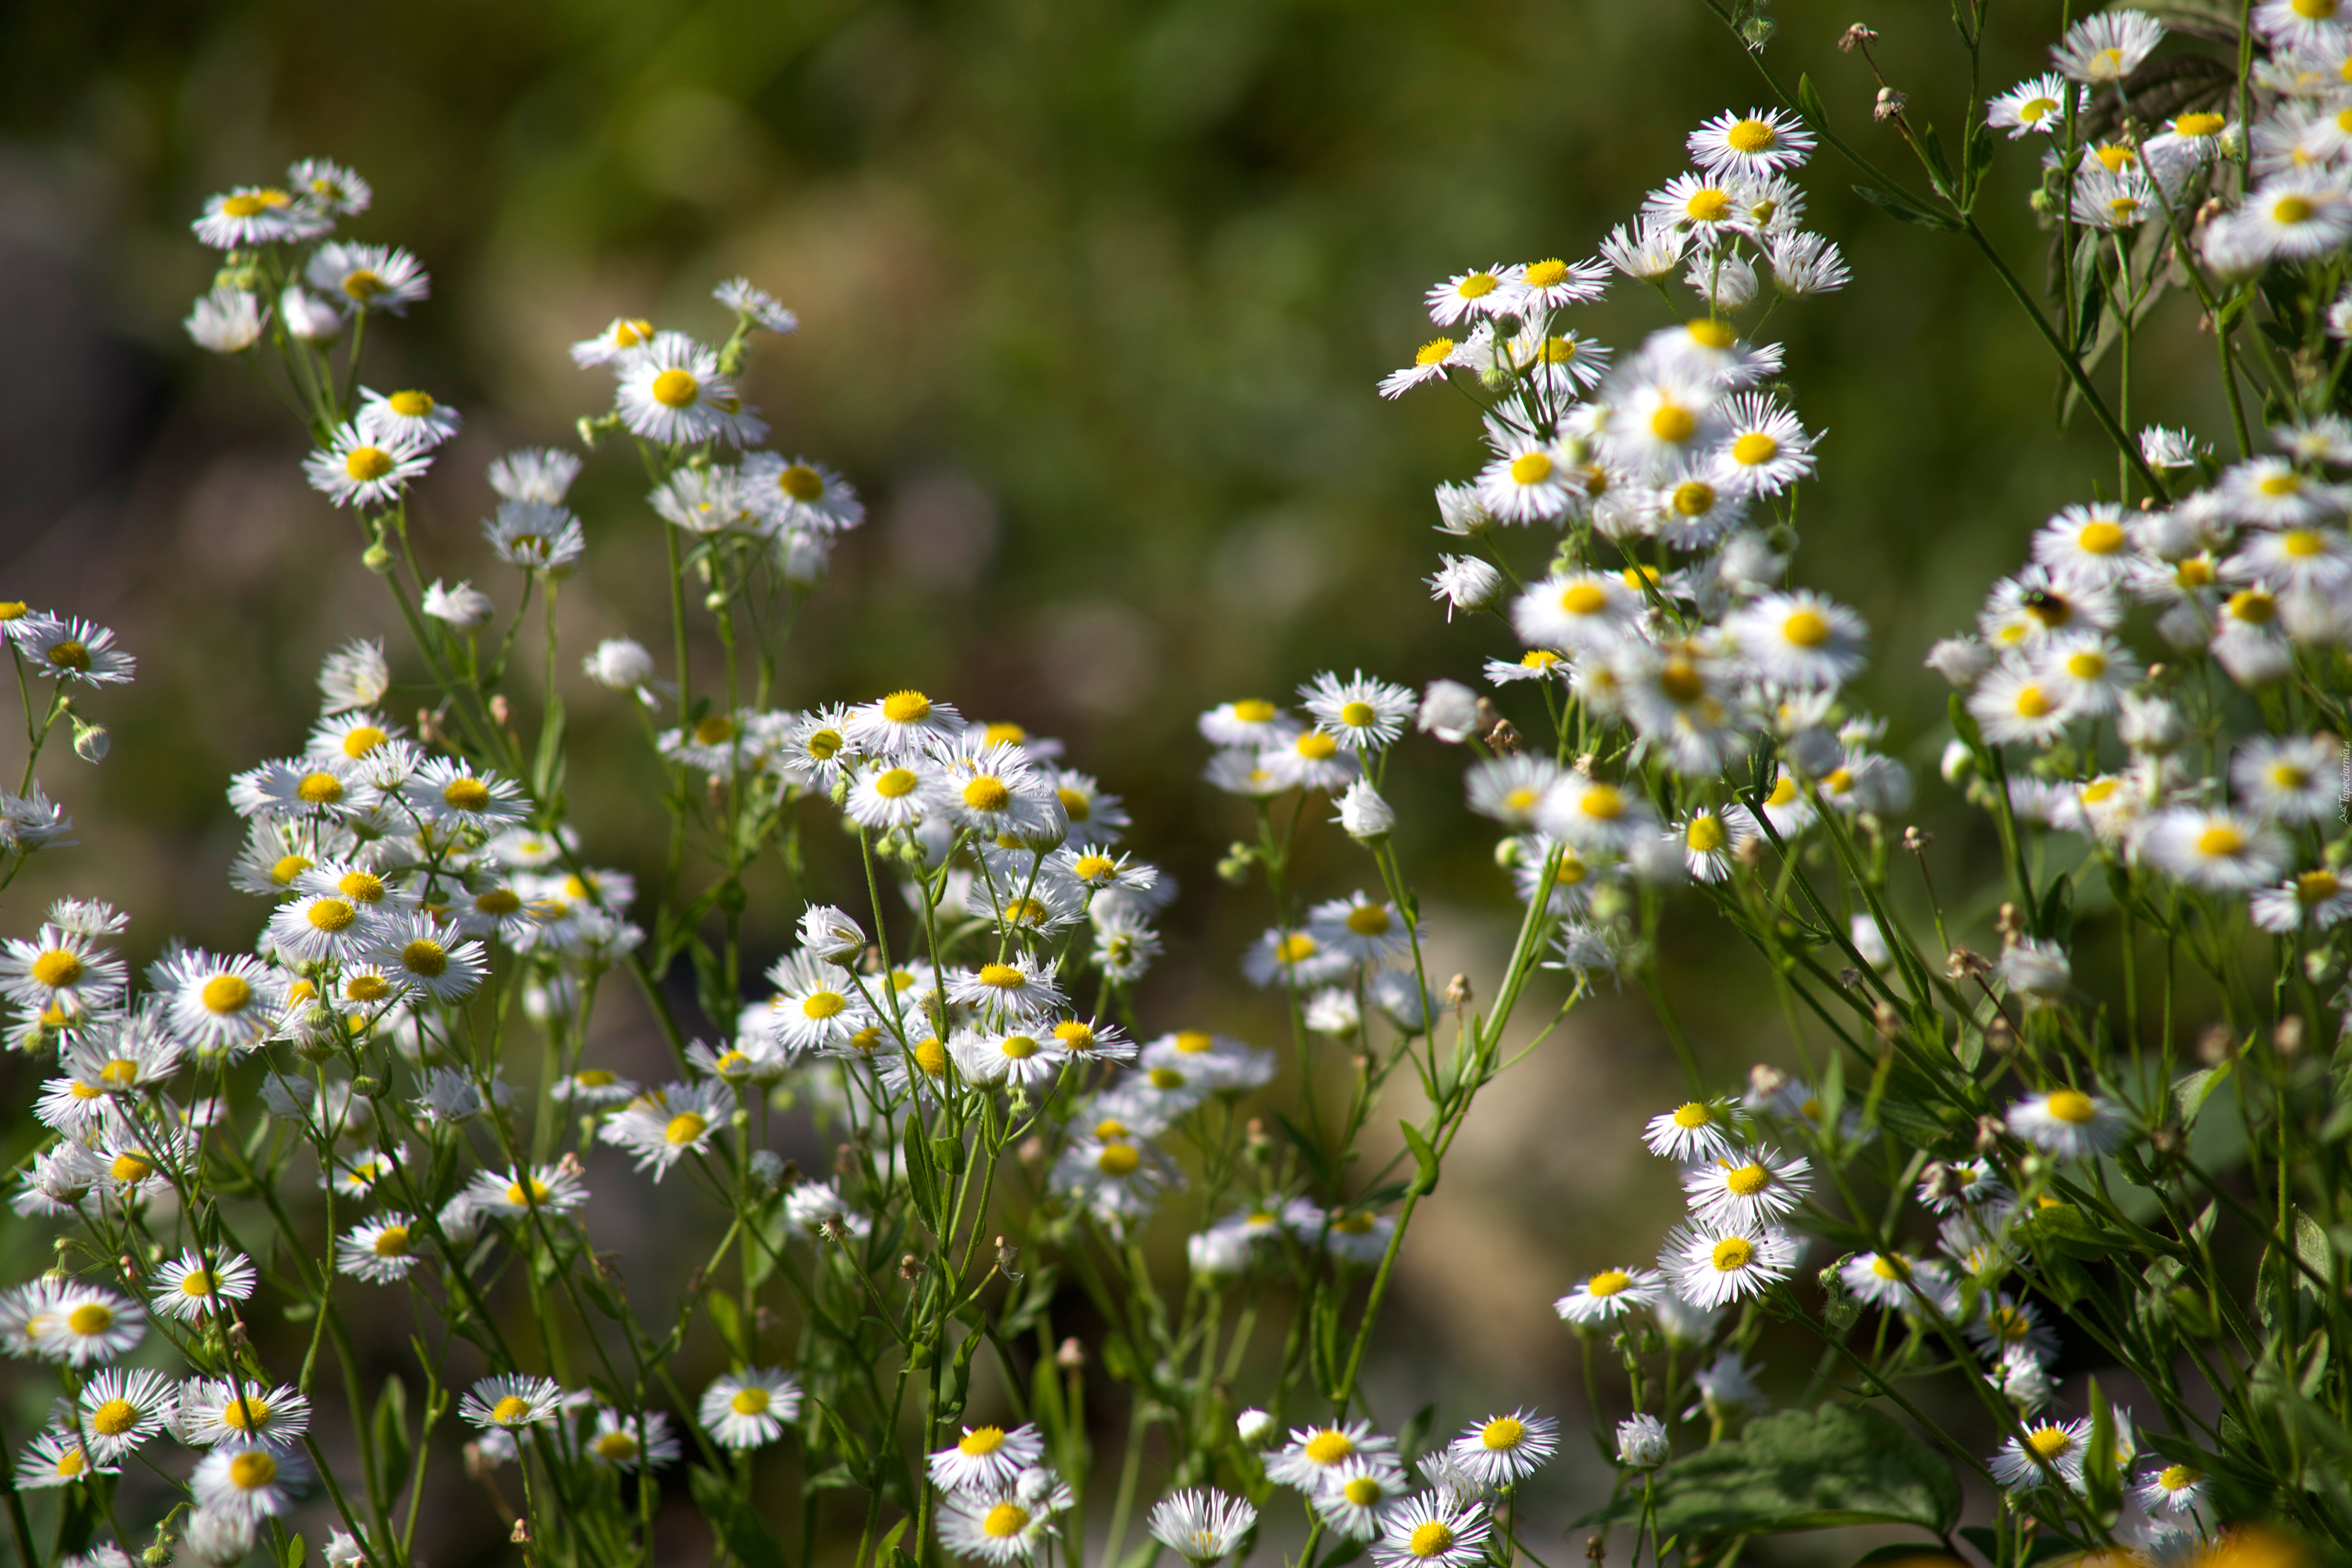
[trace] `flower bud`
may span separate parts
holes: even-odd
[[[593,682],[613,690],[629,690],[644,685],[652,679],[655,668],[652,655],[640,644],[629,638],[607,638],[583,662],[583,670]]]
[[[394,559],[392,553],[381,542],[370,545],[363,552],[362,558],[362,565],[370,572],[378,575],[388,574],[392,568]]]
[[[103,761],[110,747],[110,733],[105,726],[86,721],[75,713],[72,717],[73,730],[73,750],[86,762],[96,763]]]
[[[1338,816],[1334,818],[1350,837],[1368,846],[1384,842],[1391,833],[1395,819],[1393,811],[1368,780],[1359,779],[1349,786],[1338,802]]]

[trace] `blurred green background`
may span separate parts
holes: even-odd
[[[1683,163],[1682,137],[1707,113],[1767,101],[1750,66],[1699,0],[1100,0],[1094,4],[457,3],[368,7],[233,1],[26,7],[0,61],[0,285],[15,371],[0,382],[0,594],[107,620],[142,660],[140,683],[89,704],[118,734],[107,764],[49,766],[85,845],[40,864],[8,901],[13,933],[53,891],[103,892],[134,911],[140,956],[171,932],[241,946],[259,916],[222,880],[239,835],[221,795],[227,775],[299,741],[322,650],[397,627],[345,519],[301,484],[290,422],[243,370],[194,352],[178,325],[212,265],[186,230],[205,195],[326,153],[373,180],[377,202],[348,232],[415,248],[434,274],[433,300],[371,342],[373,385],[425,385],[468,416],[417,502],[427,567],[513,594],[476,541],[487,460],[511,444],[560,441],[609,391],[563,350],[618,313],[717,334],[709,284],[742,271],[801,312],[798,337],[761,342],[748,387],[782,447],[835,464],[872,504],[792,646],[787,700],[863,697],[905,683],[1064,739],[1137,816],[1136,847],[1183,884],[1146,1022],[1215,1017],[1264,1034],[1232,963],[1265,912],[1211,873],[1245,818],[1200,784],[1194,713],[1226,697],[1276,696],[1325,666],[1420,683],[1507,650],[1493,624],[1449,626],[1420,581],[1436,564],[1431,487],[1479,463],[1475,418],[1441,392],[1384,405],[1372,385],[1429,334],[1419,295],[1433,278],[1489,261],[1581,255]],[[2095,431],[2055,432],[2051,363],[2021,316],[1962,241],[1900,226],[1851,195],[1852,172],[1827,154],[1806,175],[1812,221],[1846,248],[1853,287],[1775,316],[1801,415],[1825,436],[1821,479],[1803,491],[1798,577],[1858,605],[1874,628],[1882,663],[1862,689],[1921,779],[1920,808],[1955,886],[1983,847],[1935,776],[1944,690],[1918,664],[2051,510],[2115,479]],[[1606,1000],[1482,1113],[1414,1245],[1394,1328],[1440,1348],[1399,1379],[1394,1405],[1431,1389],[1450,1423],[1489,1395],[1580,1415],[1570,1344],[1548,1303],[1591,1268],[1645,1256],[1676,1205],[1672,1183],[1633,1140],[1675,1078],[1644,1011]],[[1867,114],[1877,82],[1833,41],[1852,21],[1880,29],[1879,58],[1926,121],[1958,121],[1966,64],[1937,6],[1809,2],[1779,7],[1778,70],[1811,70],[1841,128],[1892,166],[1903,151]],[[1400,760],[1401,835],[1457,963],[1490,990],[1505,890],[1485,832],[1458,810],[1458,759],[1423,742]],[[563,598],[570,645],[625,631],[665,646],[644,568],[659,539],[629,458],[612,451],[576,491],[593,552]],[[1759,1058],[1790,1063],[1759,973],[1696,910],[1668,955],[1704,1058],[1730,1080]],[[592,859],[625,859],[656,815],[625,712],[574,679],[596,780],[580,786]],[[2210,342],[2172,319],[2141,351],[2137,411],[2221,433],[2200,386]],[[2022,276],[2040,278],[2042,243],[2023,205],[2038,149],[2007,145],[1984,218]],[[1985,53],[1987,92],[2032,69],[2059,17],[2041,5],[2002,9]],[[1622,348],[1670,318],[1654,295],[1621,286],[1591,325]],[[1342,891],[1361,873],[1325,840],[1319,890]],[[1560,1519],[1592,1500],[1587,1460],[1554,1499]],[[796,912],[772,900],[752,913],[769,952]]]

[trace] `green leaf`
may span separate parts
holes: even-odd
[[[1339,1544],[1319,1560],[1318,1568],[1340,1568],[1344,1564],[1353,1562],[1361,1555],[1364,1549],[1364,1542],[1358,1541],[1346,1541]]]
[[[689,1471],[690,1487],[695,1501],[727,1551],[749,1568],[788,1568],[782,1548],[759,1514],[733,1490],[729,1479],[698,1465]]]
[[[2121,1498],[2113,1407],[2103,1396],[2095,1377],[2089,1380],[2088,1399],[2092,1408],[2092,1427],[2084,1458],[2085,1495],[2095,1510],[2108,1515],[2120,1509]]]
[[[2179,1080],[2173,1087],[2173,1093],[2184,1130],[2192,1129],[2206,1100],[2234,1069],[2234,1058],[2212,1068],[2203,1068]]]
[[[1942,1536],[1951,1530],[1960,1512],[1961,1493],[1954,1469],[1901,1425],[1870,1406],[1826,1405],[1815,1409],[1785,1411],[1753,1420],[1740,1437],[1683,1456],[1658,1470],[1654,1478],[1654,1527],[1660,1537],[1776,1533],[1868,1523],[1910,1524]],[[1577,1522],[1580,1525],[1633,1519],[1640,1514],[1643,1500],[1636,1494]]]
[[[378,1460],[381,1490],[385,1499],[396,1500],[403,1489],[410,1452],[407,1431],[405,1390],[402,1379],[395,1373],[386,1377],[373,1416],[373,1435]]]
[[[541,802],[551,799],[562,783],[564,768],[565,710],[560,695],[551,693],[544,714],[532,770],[533,793]]]
[[[919,1116],[909,1114],[905,1121],[902,1136],[908,1188],[926,1225],[937,1237],[942,1229],[939,1200],[933,1176],[929,1146]]]
[[[1288,1116],[1277,1110],[1275,1114],[1281,1130],[1307,1163],[1318,1183],[1327,1187],[1337,1185],[1336,1180],[1323,1152],[1314,1140]]]
[[[740,1311],[734,1299],[725,1290],[713,1288],[707,1291],[705,1304],[716,1328],[729,1349],[747,1362],[751,1359],[742,1342],[742,1322]]]
[[[1917,143],[1922,159],[1930,171],[1941,191],[1950,193],[1957,186],[1955,177],[1932,125],[1923,125]]]
[[[1949,218],[1926,210],[1906,199],[1869,186],[1858,184],[1853,187],[1857,195],[1902,221],[1942,232],[1958,232],[1960,226]]]
[[[1408,1121],[1400,1121],[1400,1128],[1402,1135],[1416,1162],[1416,1174],[1410,1189],[1424,1196],[1433,1192],[1438,1182],[1440,1171],[1438,1155],[1426,1138]]]
[[[1827,119],[1825,107],[1808,73],[1800,73],[1796,92],[1797,103],[1801,113],[1818,128],[1826,129]]]
[[[302,1568],[307,1557],[307,1544],[303,1536],[298,1533],[291,1536],[286,1542],[281,1561],[286,1568]]]
[[[1962,1561],[1935,1545],[1908,1542],[1895,1542],[1873,1549],[1855,1561],[1852,1568],[1894,1568],[1899,1564],[1916,1568],[1967,1568]]]

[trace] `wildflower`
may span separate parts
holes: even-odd
[[[1522,1408],[1473,1425],[1449,1445],[1449,1453],[1455,1465],[1479,1483],[1498,1488],[1515,1484],[1546,1464],[1558,1448],[1559,1422]]]
[[[1736,1149],[1737,1128],[1730,1110],[1719,1104],[1695,1100],[1649,1120],[1643,1134],[1644,1142],[1654,1155],[1684,1162],[1724,1156]]]
[[[1181,1490],[1158,1502],[1149,1515],[1147,1529],[1151,1537],[1198,1568],[1202,1568],[1238,1551],[1256,1524],[1257,1510],[1245,1501],[1212,1488]]]
[[[371,1283],[388,1284],[403,1281],[416,1264],[415,1220],[405,1213],[392,1212],[355,1226],[336,1241],[336,1265],[338,1271]]]
[[[2161,870],[2193,888],[2220,892],[2240,892],[2275,879],[2286,866],[2289,850],[2284,836],[2273,827],[2230,811],[2183,806],[2165,811],[2155,819],[2140,840],[2143,854]]]
[[[1664,1278],[1655,1270],[1638,1268],[1605,1268],[1587,1278],[1555,1303],[1556,1311],[1565,1321],[1580,1329],[1595,1327],[1655,1304],[1667,1291]]]
[[[1486,1542],[1493,1527],[1484,1508],[1456,1506],[1438,1493],[1424,1493],[1399,1501],[1382,1516],[1381,1536],[1372,1543],[1371,1553],[1376,1568],[1471,1568],[1484,1558]]]
[[[589,1192],[575,1164],[568,1159],[563,1164],[538,1166],[527,1180],[517,1171],[485,1170],[478,1173],[466,1190],[468,1199],[484,1214],[520,1220],[533,1212],[562,1215],[588,1202]]]
[[[144,1309],[136,1300],[100,1287],[67,1283],[43,1302],[39,1316],[27,1325],[34,1351],[43,1358],[79,1367],[115,1360],[135,1348],[145,1333]]]
[[[1329,1473],[1328,1489],[1311,1498],[1311,1505],[1330,1529],[1343,1540],[1368,1542],[1378,1536],[1382,1514],[1409,1493],[1402,1468],[1385,1457],[1347,1460]]]
[[[1693,1163],[1684,1173],[1683,1184],[1694,1214],[1706,1223],[1751,1226],[1778,1221],[1794,1210],[1811,1189],[1810,1162],[1803,1156],[1788,1157],[1768,1145],[1758,1145]]]
[[[712,1383],[702,1396],[698,1413],[700,1423],[721,1447],[746,1450],[780,1439],[785,1428],[797,1421],[803,1397],[797,1382],[778,1368],[755,1368],[723,1375]]]
[[[79,1429],[88,1440],[90,1453],[101,1462],[116,1463],[163,1430],[173,1408],[173,1390],[170,1381],[153,1371],[109,1368],[97,1373],[82,1388],[79,1398]]]
[[[1395,1454],[1395,1443],[1392,1437],[1374,1434],[1370,1423],[1360,1421],[1327,1426],[1291,1429],[1287,1443],[1266,1459],[1266,1476],[1275,1482],[1315,1496],[1325,1489],[1325,1483],[1340,1465],[1357,1458],[1378,1459]]]
[[[956,1444],[928,1456],[928,1469],[933,1484],[950,1493],[973,1493],[1011,1487],[1023,1470],[1039,1464],[1043,1455],[1043,1437],[1033,1424],[1007,1430],[993,1425],[967,1427]]]
[[[2067,1423],[2050,1423],[2032,1427],[2022,1438],[2009,1438],[1988,1462],[1995,1481],[2011,1493],[2022,1493],[2052,1482],[2072,1486],[2082,1477],[2089,1431],[2088,1417]]]
[[[2122,1143],[2130,1127],[2124,1114],[2107,1100],[2071,1088],[2061,1088],[2013,1102],[2006,1115],[2012,1133],[2060,1159],[2080,1159],[2107,1152]]]
[[[593,1428],[582,1444],[583,1451],[593,1463],[616,1469],[635,1470],[659,1467],[675,1461],[682,1451],[666,1412],[634,1414],[600,1406]]]
[[[2061,44],[2053,47],[2051,55],[2063,75],[2074,81],[2100,86],[2119,84],[2140,66],[2165,35],[2163,26],[2144,12],[2119,7],[2088,16],[2069,27]]]
[[[197,1467],[189,1485],[201,1508],[251,1521],[290,1512],[295,1498],[312,1478],[309,1461],[299,1451],[226,1446],[215,1448]]]
[[[14,1479],[18,1489],[41,1489],[76,1484],[94,1475],[119,1473],[120,1466],[95,1461],[80,1437],[69,1430],[54,1428],[37,1434],[18,1458]]]
[[[1630,1468],[1649,1469],[1663,1464],[1670,1453],[1670,1444],[1664,1426],[1656,1416],[1644,1414],[1635,1415],[1619,1424],[1616,1434],[1619,1463]]]
[[[954,1554],[1000,1564],[1029,1559],[1046,1538],[1054,1511],[1045,1505],[1051,1498],[1025,1500],[1009,1487],[985,1490],[952,1490],[940,1506],[938,1528],[940,1544]]]
[[[151,1300],[155,1311],[183,1321],[195,1322],[210,1312],[219,1311],[223,1301],[249,1300],[254,1293],[257,1275],[254,1265],[240,1254],[217,1254],[208,1261],[205,1254],[192,1248],[157,1267]]]
[[[1790,1276],[1800,1256],[1800,1243],[1786,1232],[1769,1225],[1746,1225],[1731,1221],[1709,1222],[1702,1217],[1677,1226],[1667,1235],[1660,1254],[1660,1265],[1680,1296],[1698,1306],[1716,1306],[1758,1295]]]
[[[478,1381],[461,1400],[460,1414],[467,1421],[486,1431],[499,1429],[518,1432],[555,1418],[562,1402],[562,1389],[551,1378],[503,1373]]]
[[[637,1170],[650,1171],[657,1183],[683,1156],[702,1154],[732,1110],[733,1096],[723,1084],[706,1082],[692,1085],[674,1084],[633,1100],[626,1109],[604,1121],[597,1133],[602,1141],[634,1155]]]
[[[194,1446],[286,1448],[309,1429],[310,1402],[289,1385],[268,1388],[251,1381],[191,1378],[180,1389],[174,1423],[181,1439]]]

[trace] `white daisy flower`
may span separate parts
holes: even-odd
[[[740,466],[740,483],[750,506],[773,528],[801,530],[820,536],[830,536],[859,527],[866,516],[864,504],[849,483],[831,468],[806,458],[785,458],[764,451],[748,456]]]
[[[219,1311],[224,1301],[250,1300],[255,1291],[257,1275],[254,1265],[243,1256],[232,1253],[218,1254],[208,1263],[203,1254],[192,1248],[157,1267],[151,1301],[156,1312],[184,1321],[196,1322],[208,1313]]]
[[[2240,744],[2231,762],[2230,774],[2232,789],[2243,807],[2259,816],[2283,823],[2315,823],[2333,820],[2337,813],[2338,765],[2343,745],[2333,734],[2288,737],[2255,736]]]
[[[1392,905],[1360,892],[1318,904],[1308,910],[1308,931],[1324,952],[1354,963],[1377,964],[1402,958],[1408,949],[1408,936],[1402,921]]]
[[[537,500],[505,500],[483,525],[483,536],[499,560],[520,570],[561,577],[582,558],[585,548],[584,533],[577,518],[564,507]]]
[[[2187,1464],[2174,1462],[2146,1472],[2135,1489],[2134,1497],[2148,1513],[2161,1517],[2202,1519],[2208,1489],[2204,1476]]]
[[[1338,739],[1319,729],[1302,731],[1284,744],[1258,753],[1255,765],[1280,789],[1297,788],[1339,794],[1360,775],[1361,766],[1353,753],[1342,754]]]
[[[1738,1147],[1742,1130],[1735,1111],[1727,1104],[1693,1100],[1649,1120],[1643,1139],[1654,1154],[1684,1163],[1727,1155]]]
[[[605,1120],[598,1131],[601,1141],[633,1154],[638,1171],[650,1171],[656,1183],[684,1156],[703,1153],[717,1132],[726,1125],[735,1105],[732,1091],[723,1083],[705,1081],[695,1085],[673,1084],[633,1100],[625,1109]]]
[[[638,1415],[600,1406],[592,1430],[583,1438],[582,1450],[593,1464],[615,1469],[635,1470],[658,1468],[676,1461],[682,1449],[666,1412],[650,1412]]]
[[[1777,1221],[1792,1212],[1811,1190],[1810,1161],[1802,1156],[1786,1156],[1769,1145],[1756,1145],[1691,1164],[1683,1174],[1683,1185],[1694,1215],[1706,1224],[1752,1227]]]
[[[79,1397],[79,1430],[89,1440],[89,1452],[101,1462],[116,1463],[163,1430],[173,1415],[175,1389],[171,1380],[153,1371],[107,1368],[95,1374],[82,1388]]]
[[[1536,824],[1544,832],[1586,853],[1622,853],[1639,839],[1656,837],[1661,826],[1653,806],[1629,787],[1570,773],[1554,784],[1536,808]]]
[[[933,700],[919,690],[904,689],[851,710],[847,724],[847,739],[866,755],[901,762],[929,746],[959,740],[968,726],[953,706]]]
[[[2071,1088],[2061,1088],[2013,1102],[2005,1116],[2011,1132],[2046,1152],[2062,1159],[2082,1159],[2111,1152],[2127,1138],[2130,1129],[2126,1115],[2108,1100]]]
[[[427,450],[415,442],[346,422],[332,433],[326,446],[314,450],[304,461],[303,469],[312,487],[329,496],[336,506],[387,507],[430,468],[432,459]]]
[[[982,1490],[954,1491],[942,1500],[937,1528],[941,1546],[954,1554],[1000,1565],[1030,1559],[1048,1541],[1053,1514],[1046,1499],[1024,1499],[1010,1487]]]
[[[46,1489],[81,1482],[93,1475],[119,1474],[120,1466],[94,1461],[80,1437],[71,1431],[53,1427],[36,1436],[19,1457],[14,1477],[18,1489]]]
[[[337,1271],[371,1283],[394,1284],[404,1279],[418,1261],[415,1220],[405,1213],[391,1212],[356,1226],[339,1238],[336,1247]]]
[[[190,1378],[179,1391],[174,1423],[181,1439],[194,1446],[282,1448],[290,1447],[310,1426],[310,1403],[289,1385],[268,1388],[250,1381],[240,1383],[226,1379]]]
[[[429,298],[430,279],[414,255],[402,248],[333,241],[319,247],[304,268],[307,281],[349,314],[379,311],[404,316],[408,306]]]
[[[713,289],[712,298],[751,323],[775,333],[789,334],[796,331],[799,324],[796,314],[766,291],[752,285],[747,278],[739,276],[723,281]]]
[[[1457,275],[1432,287],[1424,296],[1432,321],[1440,326],[1450,326],[1461,321],[1512,312],[1517,300],[1516,276],[1512,268],[1498,265]]]
[[[2068,1423],[2050,1423],[2032,1427],[2022,1438],[2009,1438],[1987,1463],[1996,1482],[2012,1493],[2025,1493],[2046,1484],[2075,1485],[2082,1476],[2091,1425],[2086,1417]]]
[[[1642,1268],[1606,1268],[1589,1277],[1553,1304],[1561,1319],[1580,1329],[1594,1327],[1655,1305],[1667,1289],[1664,1277],[1654,1270]]]
[[[585,1205],[591,1195],[576,1163],[568,1157],[561,1164],[538,1166],[528,1178],[528,1188],[520,1172],[488,1170],[478,1173],[465,1190],[471,1205],[484,1215],[520,1220],[534,1211],[551,1215],[564,1215]]]
[[[1788,1233],[1771,1226],[1693,1220],[1668,1233],[1658,1260],[1681,1297],[1697,1306],[1714,1307],[1759,1295],[1790,1276],[1801,1255],[1801,1244]]]
[[[1706,121],[1686,139],[1692,162],[1706,173],[1782,173],[1801,166],[1813,150],[1816,139],[1798,118],[1780,110],[1752,109],[1745,116],[1727,110]]]
[[[1407,688],[1363,676],[1360,670],[1345,680],[1326,670],[1300,688],[1299,696],[1318,729],[1354,752],[1378,751],[1393,743],[1418,710],[1418,697]]]
[[[202,216],[190,225],[201,243],[218,249],[237,250],[310,237],[322,231],[318,216],[304,211],[289,190],[266,186],[240,186],[228,193],[207,197]]]
[[[1327,1489],[1312,1498],[1311,1505],[1331,1531],[1345,1541],[1370,1542],[1379,1533],[1381,1514],[1411,1492],[1402,1468],[1392,1461],[1360,1458],[1345,1462],[1328,1473]],[[1269,1429],[1274,1427],[1273,1417],[1258,1411]]]
[[[1314,1496],[1327,1489],[1327,1483],[1339,1468],[1353,1460],[1365,1459],[1391,1462],[1396,1447],[1393,1437],[1375,1434],[1369,1420],[1324,1426],[1293,1428],[1285,1446],[1266,1458],[1266,1476],[1275,1482]]]
[[[2289,845],[2284,834],[2272,826],[2226,809],[2181,806],[2160,813],[2140,838],[2142,854],[2161,871],[2194,888],[2219,892],[2241,892],[2276,879],[2288,865]]]
[[[1761,678],[1785,686],[1837,687],[1858,673],[1867,663],[1867,628],[1859,615],[1817,593],[1801,589],[1792,593],[1766,595],[1741,609],[1727,622],[1727,627]]]
[[[263,307],[256,294],[222,283],[196,299],[183,326],[193,342],[211,353],[235,354],[249,349],[260,338],[263,323]]]
[[[226,1446],[215,1448],[198,1465],[189,1485],[201,1508],[250,1522],[290,1512],[296,1498],[311,1479],[310,1464],[300,1451]]]
[[[2255,890],[2251,900],[2251,917],[2257,927],[2278,935],[2302,929],[2327,931],[2352,915],[2352,887],[2335,872],[2322,868],[2297,873],[2280,885]]]
[[[992,1425],[967,1427],[956,1444],[929,1455],[926,1465],[933,1484],[951,1493],[973,1493],[994,1489],[1010,1489],[1024,1470],[1040,1465],[1044,1453],[1043,1437],[1033,1423],[1008,1430]]]
[[[1569,453],[1555,441],[1539,436],[1514,436],[1478,474],[1475,481],[1480,502],[1497,522],[1522,523],[1558,518],[1567,512],[1580,492],[1576,466]]]
[[[684,446],[736,435],[740,405],[730,381],[720,374],[717,353],[683,333],[666,330],[620,359],[614,407],[633,434],[664,445]]]
[[[2073,81],[2107,88],[2122,83],[2147,57],[2164,36],[2164,26],[2147,13],[2119,6],[2087,16],[2070,26],[2060,43],[2052,47],[2051,53],[2061,72]]]
[[[1981,681],[1966,704],[1988,741],[1996,745],[2018,743],[2046,747],[2061,737],[2072,717],[2063,692],[2030,665],[2010,661],[1998,667]]]
[[[1245,699],[1223,703],[1198,716],[1197,726],[1203,738],[1221,747],[1255,750],[1287,743],[1300,730],[1297,721],[1272,702],[1260,699]]]
[[[1987,121],[1992,128],[2005,130],[2012,141],[2032,133],[2053,134],[2063,124],[2067,88],[2063,79],[2056,72],[2046,72],[2021,83],[1987,102]]]
[[[37,1322],[29,1325],[32,1348],[41,1358],[79,1367],[114,1360],[134,1349],[145,1334],[145,1312],[139,1301],[100,1287],[70,1283],[59,1287],[44,1305]]]
[[[1202,1568],[1238,1551],[1257,1523],[1257,1510],[1247,1502],[1212,1488],[1179,1490],[1154,1505],[1147,1520],[1147,1533],[1196,1568]]]
[[[1372,1543],[1371,1553],[1375,1568],[1473,1568],[1484,1559],[1492,1524],[1486,1509],[1479,1504],[1462,1506],[1437,1490],[1400,1500],[1382,1516],[1381,1536]]]
[[[718,1444],[728,1448],[749,1449],[777,1440],[798,1417],[803,1397],[797,1381],[778,1368],[754,1368],[723,1374],[706,1389],[698,1410],[701,1424]]]
[[[135,658],[115,647],[113,630],[79,617],[65,618],[42,615],[23,616],[8,625],[8,636],[35,675],[101,686],[127,683],[134,677]]]
[[[483,1430],[504,1429],[513,1433],[553,1419],[562,1408],[565,1394],[553,1378],[516,1374],[500,1374],[478,1380],[461,1400],[460,1414],[467,1422]]]
[[[1515,1484],[1546,1464],[1558,1449],[1559,1422],[1525,1408],[1518,1408],[1469,1426],[1449,1445],[1449,1453],[1455,1466],[1480,1484],[1498,1488]]]
[[[1948,1271],[1940,1263],[1896,1253],[1864,1252],[1848,1258],[1839,1271],[1842,1281],[1853,1295],[1868,1304],[1890,1310],[1916,1311],[1922,1300],[1933,1302],[1948,1316],[1955,1314],[1958,1302]]]

